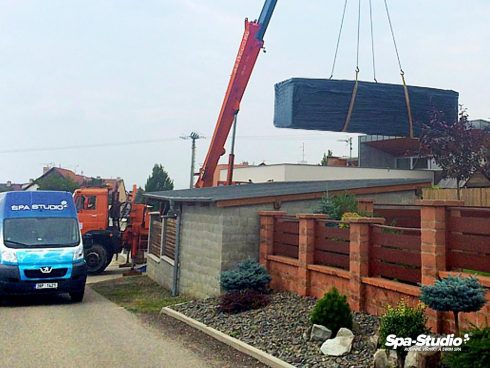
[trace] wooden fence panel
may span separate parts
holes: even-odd
[[[416,284],[421,282],[421,240],[420,229],[412,230],[399,230],[399,228],[386,226],[376,226],[372,226],[370,256],[370,276],[377,277],[381,277],[391,279],[395,279],[400,282]]]
[[[490,207],[490,188],[461,188],[461,198],[466,206]],[[423,188],[423,198],[431,200],[457,200],[457,189],[441,189]]]
[[[176,232],[177,223],[176,219],[172,218],[168,218],[165,220],[164,239],[164,243],[162,255],[168,257],[173,260],[175,257]]]
[[[161,251],[161,245],[162,225],[162,221],[159,216],[152,216],[151,221],[150,229],[149,248],[149,253],[157,257],[160,257]]]
[[[286,216],[281,218],[276,218],[274,229],[274,235],[273,254],[276,255],[288,257],[298,259],[299,253],[299,220],[296,218]]]
[[[386,219],[386,224],[392,226],[414,228],[421,228],[421,217],[419,208],[414,208],[408,209],[401,207],[385,208],[374,207],[374,213],[376,217],[382,217]]]
[[[314,264],[340,268],[345,270],[349,270],[349,246],[350,232],[349,228],[339,228],[339,224],[334,222],[325,221],[317,221],[315,239]]]
[[[447,265],[449,270],[456,271],[467,270],[483,272],[490,272],[490,209],[481,209],[453,208],[449,210],[449,230],[447,254]]]

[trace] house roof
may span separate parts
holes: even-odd
[[[314,194],[318,197],[327,191],[332,192],[360,189],[365,189],[363,193],[377,192],[384,187],[400,187],[399,190],[405,190],[414,189],[421,186],[430,185],[426,179],[372,179],[370,180],[345,180],[323,181],[279,182],[237,185],[167,191],[149,193],[145,193],[146,197],[163,201],[188,202],[198,202],[205,203],[225,201],[243,200],[255,198],[292,196]],[[394,191],[398,188],[390,188]]]
[[[0,183],[0,192],[13,191],[18,191],[22,190],[22,184],[10,183]]]
[[[78,184],[78,185],[82,185],[85,181],[89,179],[90,178],[84,177],[86,176],[79,175],[70,170],[62,168],[56,167],[52,167],[35,180],[25,187],[24,190],[29,188],[34,185],[37,181],[46,177],[53,174],[57,174]]]
[[[52,167],[35,180],[27,185],[24,190],[29,188],[35,184],[39,180],[51,175],[56,174],[68,179],[81,186],[87,183],[92,179],[100,179],[101,183],[110,187],[111,190],[115,190],[118,186],[123,185],[123,188],[125,191],[124,182],[121,178],[111,179],[97,178],[89,177],[77,174],[72,171],[68,169],[56,167]]]

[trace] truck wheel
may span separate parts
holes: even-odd
[[[69,294],[72,302],[77,303],[81,302],[83,300],[84,294],[84,290],[80,291],[82,292],[70,292]]]
[[[98,244],[94,244],[93,246],[85,251],[85,260],[87,264],[87,272],[90,274],[97,274],[103,272],[107,265],[107,251],[102,245]]]

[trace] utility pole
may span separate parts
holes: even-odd
[[[349,146],[349,165],[353,164],[352,163],[352,159],[353,145],[353,138],[351,137],[349,137],[345,139],[337,140],[340,142],[344,142],[348,144]]]
[[[195,132],[191,132],[188,136],[181,136],[180,138],[184,140],[192,140],[191,155],[191,165],[190,180],[190,184],[189,188],[193,189],[194,185],[195,164],[195,162],[196,140],[203,139],[206,137],[202,136]]]
[[[303,142],[301,147],[302,149],[302,160],[298,163],[303,164],[307,164],[307,161],[305,159],[305,143]]]

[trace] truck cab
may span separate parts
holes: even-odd
[[[112,260],[114,254],[120,253],[122,249],[121,240],[121,231],[119,223],[120,210],[119,207],[120,203],[117,199],[111,200],[108,188],[90,187],[76,190],[73,195],[80,224],[85,250],[85,257],[89,274],[97,274],[103,272]]]
[[[54,294],[69,293],[73,301],[78,302],[83,299],[87,272],[87,266],[85,261],[82,240],[75,205],[71,194],[66,192],[37,191],[35,192],[9,192],[0,194],[0,296],[20,294]]]

